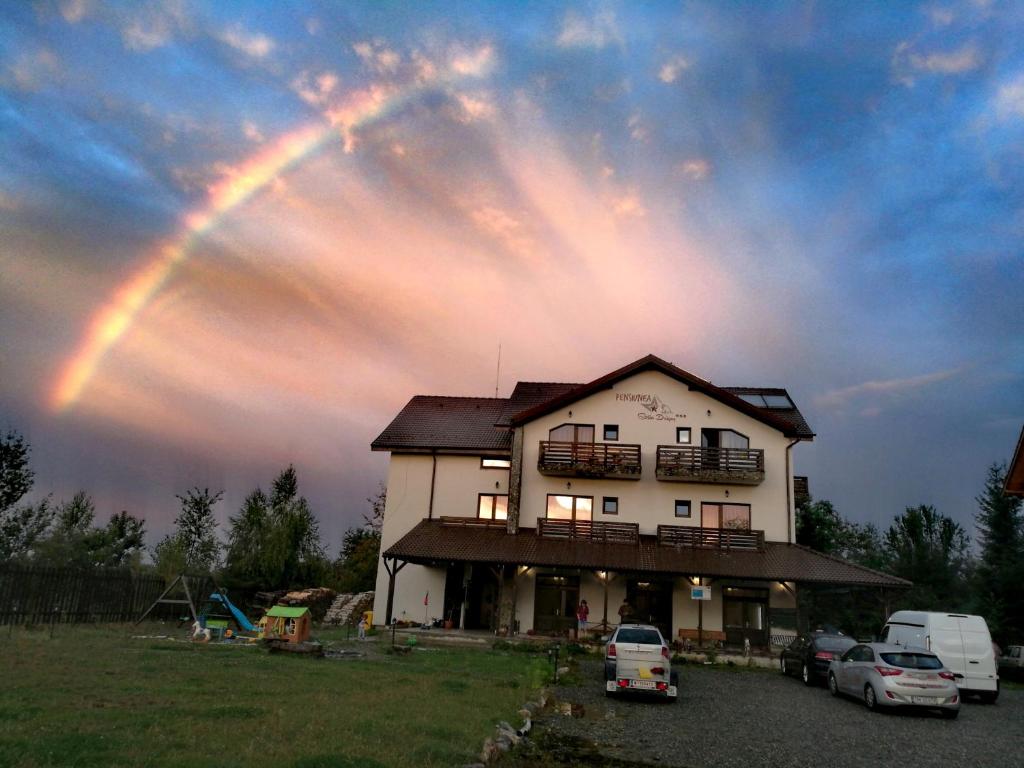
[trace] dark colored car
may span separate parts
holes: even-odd
[[[781,653],[780,663],[783,674],[799,676],[807,686],[823,684],[827,677],[829,666],[833,659],[838,659],[857,642],[852,638],[838,633],[812,632],[797,636]]]

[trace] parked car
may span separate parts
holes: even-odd
[[[881,641],[909,648],[920,648],[935,653],[953,673],[961,695],[977,695],[986,703],[995,703],[999,693],[999,681],[991,637],[984,617],[963,614],[911,611],[898,611],[890,616],[883,630]]]
[[[605,683],[606,695],[610,696],[627,692],[651,694],[673,700],[677,699],[678,683],[677,673],[671,671],[670,650],[659,629],[653,626],[636,624],[623,624],[616,628],[605,647]]]
[[[818,631],[799,635],[780,653],[780,666],[783,674],[800,676],[805,685],[812,686],[826,681],[829,667],[832,660],[839,657],[856,644],[856,640],[840,633]]]
[[[1024,646],[1018,645],[1009,645],[1005,650],[998,663],[998,671],[1000,676],[1009,679],[1024,679]]]
[[[830,664],[828,675],[828,687],[833,696],[847,694],[861,699],[870,711],[882,707],[914,707],[938,709],[944,718],[953,719],[959,715],[961,697],[953,674],[933,652],[882,643],[870,643],[856,645]]]

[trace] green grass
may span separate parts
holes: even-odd
[[[342,644],[368,653],[361,659],[319,659],[285,654],[271,655],[256,647],[231,647],[131,638],[130,634],[185,633],[167,628],[58,627],[52,639],[46,630],[0,629],[0,766],[194,766],[199,765],[370,768],[381,766],[450,766],[473,761],[498,720],[515,721],[517,710],[546,679],[545,661],[531,656],[481,649],[419,649],[408,655],[383,654],[375,642]]]

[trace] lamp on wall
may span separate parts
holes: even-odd
[[[710,417],[711,417],[711,411],[709,408],[707,411],[707,416]]]
[[[729,498],[730,493],[728,489],[727,488],[724,492],[724,494],[726,498]]]
[[[495,484],[495,488],[498,489],[500,488],[500,481],[496,481]]]
[[[573,416],[573,412],[574,411],[570,410],[568,412],[568,417],[572,418],[571,417]]]
[[[571,481],[570,481],[566,483],[566,487],[567,489],[571,489]]]

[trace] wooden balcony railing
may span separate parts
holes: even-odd
[[[665,481],[744,485],[757,485],[764,481],[764,452],[760,449],[716,448],[693,446],[657,446],[656,478]]]
[[[667,546],[734,550],[764,550],[765,546],[764,531],[759,530],[719,528],[708,528],[668,525],[659,525],[657,530],[658,544]]]
[[[635,523],[578,521],[542,518],[538,520],[537,533],[540,537],[567,540],[583,540],[602,543],[635,544],[639,543],[639,525]]]
[[[548,476],[585,477],[623,479],[639,479],[641,474],[641,462],[640,445],[632,444],[549,441],[541,441],[538,462],[538,471]]]
[[[506,529],[507,525],[507,521],[503,519],[495,519],[471,517],[441,516],[439,518],[441,524],[447,526],[495,529]]]

